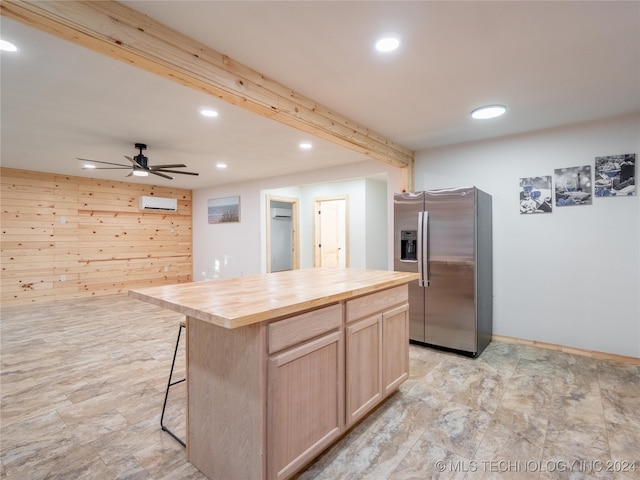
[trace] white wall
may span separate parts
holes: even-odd
[[[553,213],[524,215],[519,214],[519,178],[532,176],[553,175],[555,168],[591,165],[593,170],[595,156],[636,153],[636,169],[640,161],[640,114],[504,138],[416,152],[415,190],[475,185],[493,196],[494,295],[494,333],[502,335],[631,356],[640,357],[640,196],[613,198],[595,198],[590,206],[553,207]]]
[[[365,244],[366,248],[366,262],[367,268],[384,270],[392,267],[393,263],[389,262],[385,253],[389,248],[387,233],[391,228],[392,224],[388,222],[388,218],[394,218],[388,216],[386,195],[387,191],[386,183],[373,179],[367,179],[365,184],[366,222]]]
[[[365,238],[366,198],[365,178],[386,178],[386,188],[377,188],[379,198],[376,208],[386,204],[387,214],[393,210],[393,193],[401,189],[402,175],[400,169],[372,160],[340,167],[250,182],[193,190],[193,250],[194,280],[217,278],[229,278],[266,272],[265,230],[266,214],[265,194],[300,198],[300,220],[301,268],[312,267],[313,198],[334,195],[345,194],[349,195],[350,239],[350,267],[370,268],[367,263]],[[241,219],[240,223],[208,224],[206,211],[207,199],[238,195],[241,199]],[[392,265],[392,233],[389,229],[386,233],[386,265]]]

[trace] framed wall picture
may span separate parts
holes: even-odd
[[[555,198],[556,206],[592,205],[592,191],[591,168],[590,164],[585,166],[555,169]]]
[[[240,222],[240,196],[229,196],[231,197],[226,197],[214,199],[209,199],[207,203],[208,224],[213,224],[235,222]]]
[[[540,176],[538,177],[528,177],[520,179],[520,214],[547,213],[552,213],[551,186],[551,176]]]
[[[618,155],[595,157],[595,196],[600,197],[625,196],[636,195],[636,154],[625,154]]]

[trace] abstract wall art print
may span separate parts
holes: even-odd
[[[548,213],[552,213],[551,188],[551,176],[540,176],[538,177],[528,177],[520,179],[520,214]]]
[[[588,205],[592,205],[592,189],[591,168],[590,164],[585,166],[563,168],[555,170],[555,200],[556,206]]]
[[[625,196],[636,195],[636,154],[624,154],[620,155],[604,156],[595,158],[595,196],[600,197]]]

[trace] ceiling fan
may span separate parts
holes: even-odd
[[[142,152],[147,149],[147,145],[142,143],[135,143],[135,147],[140,152],[133,157],[125,156],[126,159],[130,161],[132,165],[121,164],[87,159],[77,158],[79,160],[87,162],[92,162],[101,164],[114,165],[114,167],[98,167],[86,166],[82,169],[133,169],[127,176],[148,176],[149,173],[171,180],[175,178],[164,173],[184,174],[197,176],[199,173],[190,172],[186,171],[172,170],[174,168],[186,168],[185,164],[171,164],[150,166],[148,163],[148,157],[144,156]]]

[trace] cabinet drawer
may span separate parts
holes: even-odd
[[[339,328],[342,324],[342,307],[339,303],[331,306],[309,312],[272,323],[268,327],[268,353],[271,354],[305,341],[330,331]]]
[[[408,302],[408,289],[407,285],[402,285],[371,294],[362,296],[346,302],[346,319],[347,323],[351,322],[356,320],[388,309],[395,306]]]

